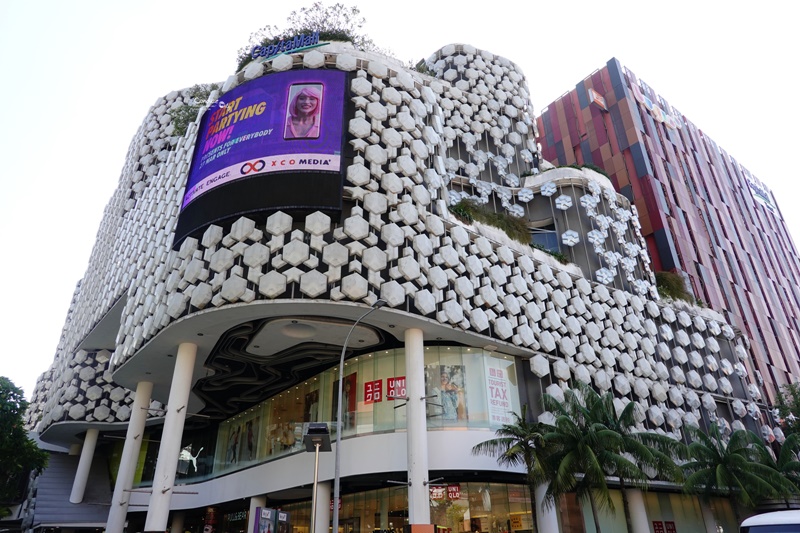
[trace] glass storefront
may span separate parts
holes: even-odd
[[[176,478],[181,483],[197,482],[246,468],[294,453],[304,452],[303,439],[309,422],[327,422],[334,440],[338,385],[338,368],[332,368],[226,420],[215,427],[183,433]],[[477,348],[453,346],[426,346],[424,357],[424,371],[427,402],[426,416],[429,430],[476,428],[495,428],[513,421],[511,414],[520,411],[518,382],[513,357],[495,354]],[[348,437],[406,429],[406,410],[403,406],[406,394],[405,354],[403,348],[362,355],[345,362],[343,389],[343,436]],[[157,430],[149,433],[143,445],[135,480],[136,486],[148,486],[152,480],[159,446],[148,446],[149,440],[158,441],[160,436]],[[121,453],[123,443],[118,443],[117,458]]]
[[[429,346],[425,350],[425,371],[428,429],[463,428],[494,428],[512,421],[511,412],[519,412],[518,382],[512,357],[492,354],[477,348]],[[324,372],[219,424],[216,441],[213,472],[217,475],[244,468],[288,454],[304,451],[302,441],[308,422],[327,422],[333,435],[338,385],[338,367]],[[394,407],[406,396],[405,353],[401,348],[367,354],[347,361],[344,368],[342,425],[344,437],[406,429],[406,409]]]
[[[492,483],[466,482],[457,483],[453,482],[430,487],[432,523],[445,528],[450,533],[531,533],[533,529],[528,489],[523,485],[512,485]],[[402,533],[404,525],[408,524],[407,487],[401,486],[343,495],[341,503],[339,533]],[[292,515],[293,533],[309,533],[310,515],[310,501],[281,506]]]

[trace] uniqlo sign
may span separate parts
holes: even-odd
[[[453,500],[457,500],[461,499],[461,493],[459,484],[452,484],[447,486],[447,493],[448,499]]]
[[[403,398],[407,395],[406,386],[406,379],[404,375],[400,377],[387,378],[387,395],[391,397],[399,398]]]
[[[445,487],[441,486],[430,486],[429,491],[431,500],[445,500],[446,491]]]

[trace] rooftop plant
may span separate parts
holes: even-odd
[[[499,213],[478,204],[472,200],[463,199],[448,209],[458,218],[464,222],[469,223],[476,221],[495,227],[504,231],[511,239],[524,244],[529,244],[530,240],[530,233],[524,220],[504,213]]]
[[[360,14],[359,8],[352,6],[348,7],[340,2],[327,7],[321,2],[316,2],[309,6],[291,12],[287,19],[286,24],[282,29],[272,25],[267,25],[252,33],[247,44],[238,51],[237,62],[237,71],[245,67],[252,59],[250,54],[253,46],[274,44],[282,40],[290,38],[296,35],[319,32],[321,41],[343,41],[350,42],[358,49],[368,51],[374,51],[386,54],[389,52],[378,47],[371,38],[362,32],[362,28],[366,21]]]
[[[173,135],[179,136],[183,136],[186,132],[188,125],[196,120],[199,109],[206,104],[211,92],[220,88],[215,84],[198,84],[189,89],[190,95],[190,103],[171,109],[168,113],[172,119],[174,127]]]
[[[661,271],[656,273],[656,284],[659,295],[663,298],[671,298],[677,300],[683,300],[691,303],[695,303],[695,299],[686,289],[684,278],[679,273]]]

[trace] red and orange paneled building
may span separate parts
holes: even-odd
[[[655,271],[681,272],[698,302],[722,312],[751,339],[751,350],[755,366],[767,384],[765,388],[772,401],[777,387],[800,378],[800,339],[798,335],[800,310],[800,260],[779,208],[770,190],[704,133],[616,59],[611,59],[606,65],[577,84],[575,88],[546,107],[537,119],[543,158],[557,165],[594,165],[605,170],[619,193],[628,197],[637,208]]]

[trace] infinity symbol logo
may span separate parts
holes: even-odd
[[[264,169],[266,165],[265,161],[262,160],[258,160],[254,162],[247,162],[243,164],[240,170],[240,174],[244,175],[253,172],[258,172]]]

